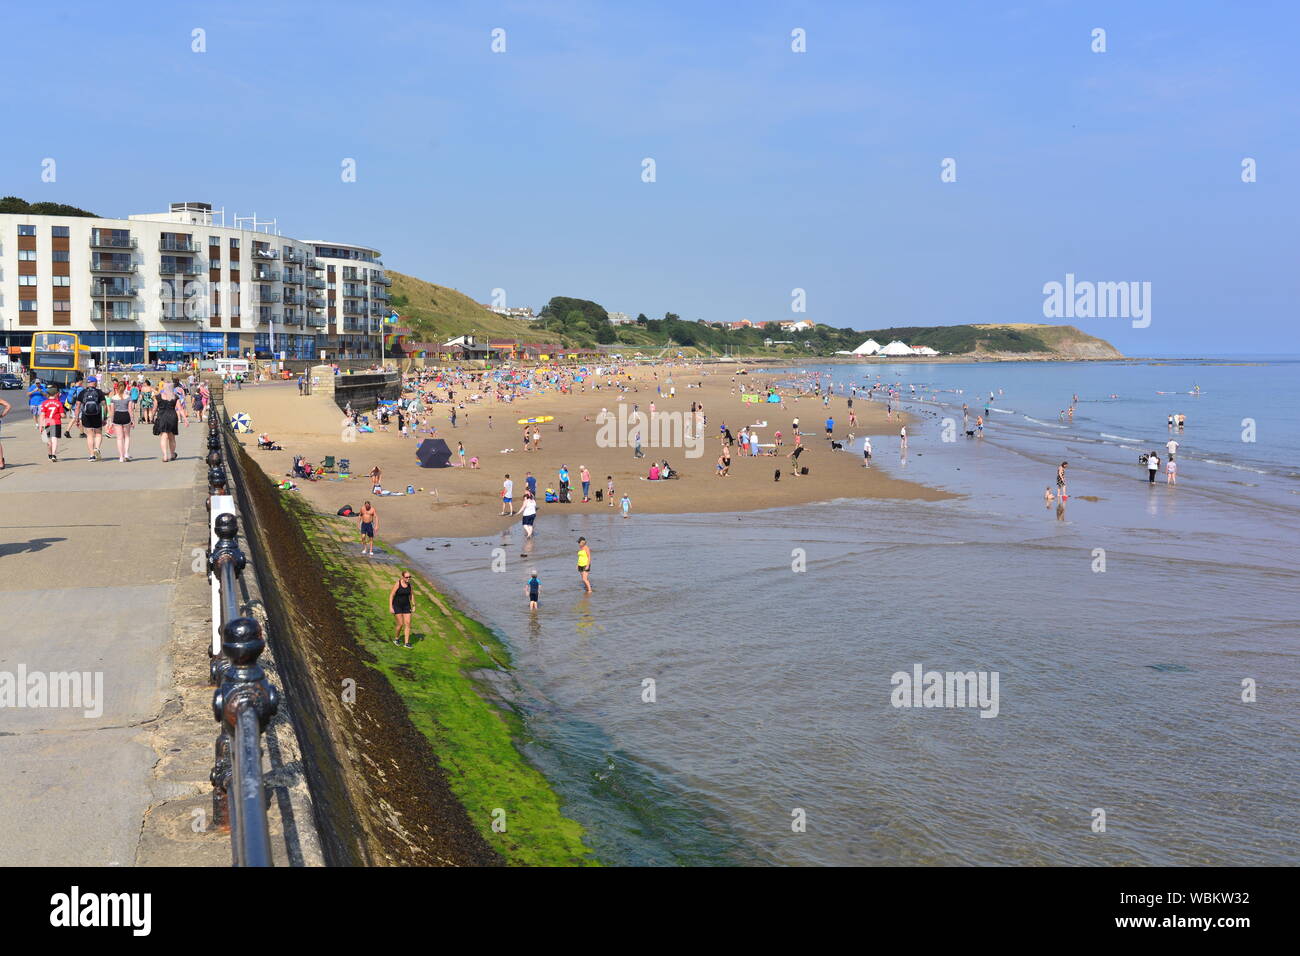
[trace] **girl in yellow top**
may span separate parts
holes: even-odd
[[[587,593],[591,593],[593,590],[589,580],[589,573],[591,569],[591,552],[585,537],[580,537],[578,540],[577,567]]]

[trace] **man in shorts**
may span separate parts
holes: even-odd
[[[374,556],[374,538],[377,525],[377,513],[370,501],[366,501],[359,513],[359,528],[362,546],[362,555]]]
[[[78,421],[86,439],[89,456],[88,461],[99,461],[103,432],[105,408],[107,397],[98,387],[96,376],[89,376],[86,387],[81,390],[77,397],[73,415],[74,420]]]
[[[502,492],[502,508],[501,515],[506,516],[506,515],[513,516],[514,512],[513,507],[513,483],[508,473],[504,477]]]
[[[47,456],[50,461],[57,462],[57,454],[58,442],[62,434],[63,405],[56,393],[46,398],[39,408],[39,422],[44,431],[44,437],[47,443]]]

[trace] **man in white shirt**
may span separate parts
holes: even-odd
[[[501,516],[509,515],[514,515],[513,504],[513,483],[507,473],[503,483],[502,508]]]
[[[1167,448],[1169,460],[1174,460],[1179,443],[1175,440],[1171,438],[1167,443],[1166,448]]]

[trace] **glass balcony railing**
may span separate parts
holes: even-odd
[[[301,273],[289,272],[286,271],[283,276],[283,281],[287,283],[300,285],[304,283],[305,276]]]
[[[160,238],[159,247],[161,251],[174,252],[195,253],[199,252],[199,244],[193,240],[170,238]]]
[[[190,263],[170,263],[164,262],[160,264],[159,270],[160,274],[165,275],[197,276],[203,271],[200,266]]]
[[[306,303],[309,307],[322,309],[326,307],[326,301],[323,297],[315,296],[307,296]]]
[[[119,237],[99,234],[92,231],[89,244],[93,248],[128,249],[138,249],[138,241],[131,237]]]
[[[305,257],[302,253],[292,250],[283,252],[282,261],[295,264],[300,264],[304,262]]]
[[[284,295],[283,300],[286,305],[303,305],[305,302],[305,296],[300,293],[286,292]]]
[[[128,273],[135,273],[139,270],[136,264],[119,260],[93,258],[90,266],[91,272]]]
[[[392,279],[385,276],[383,276],[375,280],[386,287],[392,287]]]
[[[264,282],[277,282],[281,280],[281,272],[256,269],[252,273],[251,277],[253,281]]]
[[[306,280],[306,285],[308,288],[321,290],[325,289],[326,285],[325,280],[314,277],[308,277]]]
[[[281,302],[281,297],[280,293],[270,292],[263,292],[257,296],[257,302],[266,302],[277,303]]]
[[[275,260],[279,258],[278,253],[273,250],[255,248],[252,252],[252,257],[256,259]]]
[[[124,283],[112,282],[97,282],[90,286],[91,299],[133,299],[140,295],[140,290]]]

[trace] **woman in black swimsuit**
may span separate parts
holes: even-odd
[[[172,384],[168,383],[163,386],[156,399],[156,412],[153,427],[153,433],[159,436],[163,462],[175,460],[177,435],[179,430],[178,417],[187,425],[188,417],[184,404],[173,388]]]
[[[395,617],[395,631],[394,644],[408,648],[412,647],[410,640],[410,628],[412,613],[412,603],[413,597],[410,571],[404,571],[390,592],[390,609]],[[404,631],[405,644],[396,637]]]

